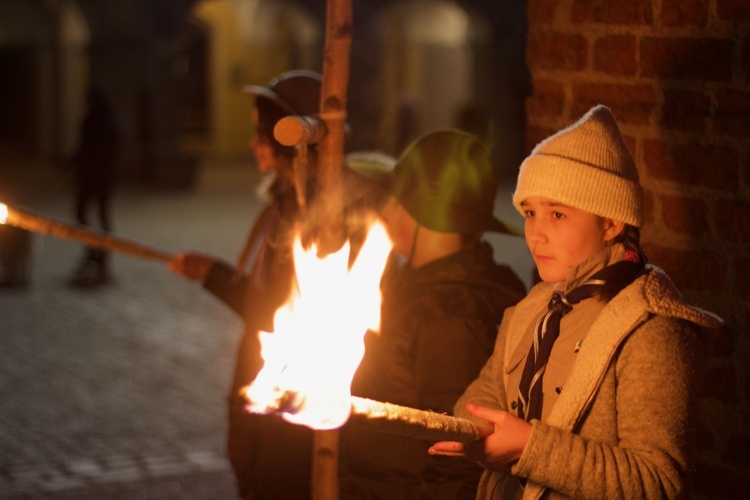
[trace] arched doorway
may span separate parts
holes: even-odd
[[[186,75],[190,93],[185,95],[185,103],[203,103],[207,112],[199,128],[204,132],[192,130],[187,142],[188,147],[200,154],[223,157],[248,154],[248,140],[253,131],[250,116],[253,101],[242,93],[242,86],[250,84],[265,84],[274,76],[288,69],[297,68],[320,70],[320,64],[323,28],[318,20],[303,7],[291,1],[279,0],[204,0],[195,5],[191,13],[191,31],[188,61],[192,64]]]

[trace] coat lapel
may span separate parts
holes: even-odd
[[[639,278],[609,302],[595,321],[585,338],[569,377],[565,384],[565,389],[550,413],[547,423],[552,426],[567,430],[573,430],[580,417],[588,407],[600,385],[618,347],[640,322],[646,318],[644,297],[641,292],[645,276]]]

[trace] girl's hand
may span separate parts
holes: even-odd
[[[488,426],[482,429],[487,432],[483,438],[468,444],[464,444],[456,442],[439,442],[430,447],[428,451],[431,455],[464,456],[477,462],[488,469],[498,471],[507,471],[520,457],[531,433],[531,424],[505,411],[492,409],[468,403],[466,407],[471,414],[488,422]]]

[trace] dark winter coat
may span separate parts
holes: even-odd
[[[369,332],[366,337],[366,353],[351,387],[354,395],[452,415],[453,406],[470,382],[475,379],[491,353],[504,310],[521,299],[525,293],[524,285],[510,269],[494,262],[490,245],[483,242],[471,246],[465,250],[414,269],[408,266],[390,265],[383,279],[383,300],[380,335]],[[420,440],[344,427],[341,432],[340,472],[342,499],[455,499],[474,498],[482,470],[475,464],[450,458],[429,456],[426,449],[433,443]]]

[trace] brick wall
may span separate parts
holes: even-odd
[[[699,458],[696,497],[746,497],[750,491],[750,337],[750,45],[750,0],[527,0],[528,31],[527,60],[534,88],[526,104],[528,120],[527,147],[529,151],[538,141],[574,121],[593,105],[601,102],[613,109],[639,168],[646,195],[646,225],[641,235],[650,260],[665,269],[691,303],[720,314],[729,326],[717,339],[710,358],[704,397],[700,404]]]

